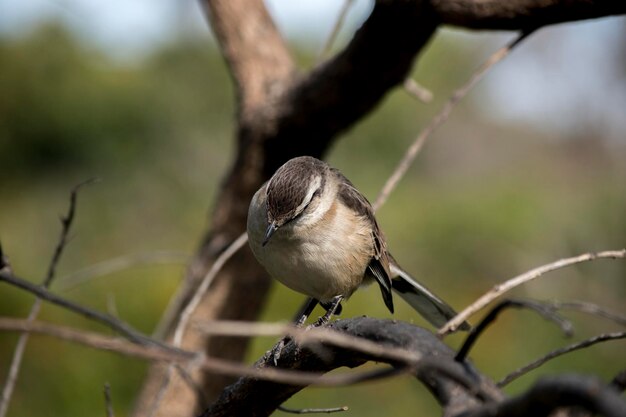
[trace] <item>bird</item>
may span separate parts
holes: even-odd
[[[372,206],[366,198],[339,170],[316,158],[309,156],[300,156],[289,160],[280,167],[267,182],[260,187],[250,202],[247,220],[247,230],[250,248],[258,261],[272,277],[291,289],[309,297],[308,301],[295,319],[298,326],[304,323],[317,304],[321,304],[327,311],[314,325],[323,325],[342,310],[341,302],[347,299],[360,287],[374,282],[378,283],[384,303],[390,312],[394,312],[393,290],[431,324],[439,328],[457,314],[452,308],[401,268],[388,250],[386,239],[377,222]],[[470,326],[466,323],[459,329],[468,330]]]

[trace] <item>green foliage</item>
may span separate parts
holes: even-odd
[[[172,47],[159,52],[149,60],[136,66],[121,66],[81,44],[63,28],[55,24],[47,24],[22,39],[0,42],[0,92],[0,163],[4,172],[22,176],[34,174],[62,174],[68,171],[134,164],[170,143],[204,131],[211,124],[214,130],[225,129],[229,120],[225,113],[229,107],[231,92],[220,60],[216,53],[204,45],[194,44]],[[206,73],[214,74],[214,80],[207,82]]]
[[[0,68],[0,89],[3,93],[0,103],[0,162],[5,170],[36,174],[77,167],[98,162],[123,161],[148,145],[150,134],[149,118],[144,109],[147,89],[133,71],[104,69],[104,58],[88,52],[57,25],[45,25],[27,37],[11,43],[5,41],[0,46],[0,60],[4,63]]]

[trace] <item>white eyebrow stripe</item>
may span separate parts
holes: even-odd
[[[310,182],[308,188],[307,193],[304,198],[300,205],[296,207],[295,213],[296,215],[302,212],[306,206],[310,203],[314,193],[320,188],[321,184],[321,178],[319,175],[315,175]]]

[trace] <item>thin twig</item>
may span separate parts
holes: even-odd
[[[571,301],[565,302],[554,301],[549,304],[550,306],[556,309],[563,310],[567,309],[570,310],[575,310],[607,319],[626,327],[626,316],[620,314],[615,312],[609,311],[603,307],[589,302],[579,301]]]
[[[404,80],[403,86],[404,90],[410,95],[415,98],[424,103],[430,103],[433,99],[433,94],[432,92],[416,82],[415,80],[410,77]]]
[[[571,323],[556,315],[550,307],[537,302],[525,300],[504,300],[494,307],[481,321],[477,326],[473,327],[454,359],[459,362],[463,362],[466,358],[471,348],[483,332],[491,323],[495,321],[499,314],[504,310],[508,308],[526,308],[534,311],[540,314],[546,319],[555,322],[567,336],[571,336],[572,331],[572,327]]]
[[[173,342],[174,346],[179,347],[181,346],[183,336],[191,316],[205,295],[213,281],[224,265],[248,240],[247,233],[244,232],[234,241],[220,254],[204,277],[198,288],[195,292],[193,297],[184,309],[174,333]]]
[[[141,253],[117,257],[94,264],[65,276],[58,278],[55,288],[61,291],[66,291],[71,290],[91,280],[140,265],[173,264],[184,264],[188,258],[188,255],[182,252],[168,251],[157,251],[153,252]]]
[[[165,374],[162,379],[159,389],[154,397],[154,400],[151,405],[148,413],[148,417],[153,417],[156,413],[164,397],[172,377],[174,368],[171,363],[167,367]]]
[[[512,42],[498,50],[493,54],[473,73],[468,81],[453,93],[443,107],[430,122],[420,133],[409,148],[400,162],[383,187],[373,205],[374,211],[378,210],[384,204],[391,193],[396,187],[411,165],[429,136],[448,119],[452,111],[461,99],[465,97],[470,90],[480,81],[490,68],[507,56],[518,44],[534,31],[525,31],[520,34]]]
[[[421,364],[416,362],[411,362],[409,367],[402,369],[388,369],[327,375],[317,372],[309,372],[279,369],[273,367],[255,368],[236,362],[215,358],[199,356],[199,353],[159,346],[146,346],[135,344],[124,339],[109,337],[96,333],[78,330],[64,326],[55,325],[37,321],[0,317],[0,331],[15,331],[37,333],[80,344],[101,350],[111,351],[130,356],[148,360],[182,364],[192,364],[205,371],[232,376],[247,376],[282,383],[298,385],[340,386],[349,385],[365,381],[398,375],[415,369]],[[468,386],[471,382],[456,374],[443,362],[439,363],[431,360],[423,360],[425,368],[439,370],[464,386]],[[390,348],[391,355],[384,354],[377,359],[398,363],[398,356],[415,357],[415,352],[405,351],[405,355],[398,355],[399,348]]]
[[[175,348],[155,339],[151,338],[135,329],[127,323],[117,318],[105,313],[89,308],[68,300],[49,291],[43,287],[36,285],[16,276],[0,271],[0,280],[31,293],[43,300],[54,304],[103,324],[123,335],[131,341],[143,345],[152,345],[159,346],[168,350],[177,350]]]
[[[208,406],[209,403],[202,388],[196,382],[186,369],[182,367],[180,363],[170,363],[167,367],[161,384],[147,415],[149,417],[155,416],[159,409],[159,407],[164,398],[172,378],[175,370],[181,378],[195,394],[198,401],[199,406],[204,407]]]
[[[337,19],[334,25],[330,34],[326,40],[323,47],[318,56],[317,62],[321,62],[329,53],[335,41],[344,22],[348,12],[354,0],[344,0],[344,3],[340,11]]]
[[[97,179],[93,178],[79,184],[73,188],[70,194],[69,208],[65,216],[60,218],[62,225],[61,232],[46,274],[41,287],[48,289],[54,278],[56,269],[68,240],[69,233],[75,214],[78,191],[85,185],[95,182]],[[28,333],[24,333],[19,336],[13,355],[6,381],[4,385],[0,399],[0,417],[5,417],[19,373],[24,353],[29,337]],[[41,301],[38,297],[34,302],[28,315],[28,320],[32,321],[37,318],[41,308]],[[6,273],[12,273],[4,268]]]
[[[69,232],[74,219],[78,192],[83,186],[99,181],[96,177],[79,184],[72,189],[70,196],[70,202],[67,214],[61,218],[62,228],[60,236],[47,272],[46,276],[42,285],[47,288],[48,288],[54,278],[56,269],[68,240]]]
[[[209,270],[205,275],[193,296],[181,313],[180,318],[174,332],[173,343],[174,347],[181,347],[184,334],[192,315],[206,294],[215,278],[225,264],[248,240],[247,232],[244,232],[223,251],[217,258]],[[151,406],[149,417],[152,417],[159,408],[171,381],[174,368],[171,363],[167,368],[157,395]],[[185,379],[184,375],[180,374],[182,378]]]
[[[175,364],[174,367],[178,373],[187,385],[195,392],[198,399],[198,405],[202,407],[206,407],[210,404],[209,400],[205,394],[203,388],[198,382],[194,380],[191,374],[180,364]]]
[[[388,346],[369,340],[348,335],[323,327],[317,327],[306,329],[289,324],[230,321],[215,321],[207,323],[198,323],[193,325],[206,335],[237,336],[243,337],[288,335],[301,346],[309,346],[315,344],[325,343],[334,346],[354,350],[375,357],[408,364],[414,364],[422,358],[419,352]]]
[[[114,417],[114,413],[112,403],[110,389],[110,385],[108,382],[104,384],[104,394],[106,411],[107,417]]]
[[[573,257],[563,259],[538,267],[495,286],[490,290],[458,314],[441,328],[437,333],[442,336],[454,331],[473,314],[482,309],[504,293],[514,288],[537,278],[549,272],[572,265],[597,259],[621,259],[626,257],[626,249],[620,250],[612,250],[594,253],[588,253]]]
[[[615,333],[611,333],[599,335],[565,347],[557,349],[534,361],[518,369],[504,377],[503,379],[497,382],[497,387],[503,387],[507,385],[511,382],[533,370],[541,366],[547,362],[555,358],[571,352],[591,346],[595,344],[607,341],[622,339],[626,338],[626,332],[617,332]]]
[[[333,408],[319,408],[297,409],[292,409],[281,405],[277,409],[281,411],[286,413],[297,414],[328,414],[338,412],[348,411],[349,410],[348,406],[337,407]]]

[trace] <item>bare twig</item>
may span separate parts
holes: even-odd
[[[270,367],[256,368],[232,361],[201,356],[197,353],[165,346],[148,346],[140,345],[118,338],[109,337],[96,333],[78,330],[64,326],[55,325],[37,321],[0,317],[0,330],[37,333],[80,344],[97,349],[115,352],[125,355],[153,361],[167,362],[179,364],[191,364],[202,370],[233,376],[247,376],[259,379],[282,383],[298,385],[341,386],[398,375],[424,365],[425,369],[436,369],[464,386],[470,387],[473,382],[453,370],[445,364],[429,360],[413,361],[409,363],[410,367],[403,369],[389,369],[328,375],[317,372],[287,370]],[[383,353],[378,357],[366,351],[365,354],[385,362],[404,363],[400,358],[417,358],[416,353],[400,348],[388,347],[381,351],[375,348],[372,353]],[[360,351],[358,346],[352,351]],[[331,344],[334,338],[329,338]]]
[[[595,344],[607,341],[622,339],[626,338],[626,332],[617,332],[615,333],[602,334],[570,345],[553,351],[542,357],[524,366],[509,374],[497,383],[498,387],[503,387],[507,385],[511,382],[533,370],[541,366],[547,362],[555,358],[571,352],[591,346]]]
[[[170,364],[167,368],[160,385],[158,390],[147,414],[148,417],[153,417],[156,413],[162,402],[173,375],[173,368]]]
[[[196,394],[198,401],[199,406],[204,407],[208,406],[209,401],[204,391],[202,386],[196,382],[186,368],[183,367],[182,364],[175,364],[174,367],[178,373],[181,377],[187,384]]]
[[[0,271],[0,280],[31,293],[43,300],[54,304],[98,322],[107,326],[123,335],[133,342],[144,345],[153,345],[161,347],[168,350],[177,350],[175,348],[155,339],[151,338],[135,329],[127,323],[115,317],[81,305],[68,300],[52,293],[43,287],[35,285],[19,277]]]
[[[413,97],[424,103],[430,103],[433,98],[433,93],[421,85],[417,83],[414,79],[408,78],[403,82],[403,87],[406,92]]]
[[[107,417],[114,417],[114,414],[112,404],[110,389],[110,385],[108,382],[104,384],[104,394],[106,411]]]
[[[60,236],[47,272],[46,276],[42,285],[47,288],[49,287],[55,275],[56,268],[66,245],[68,240],[69,233],[75,214],[78,191],[84,186],[92,183],[98,181],[96,177],[79,184],[72,189],[70,196],[70,202],[67,214],[63,217],[61,217],[62,228]]]
[[[289,324],[266,323],[227,321],[216,321],[208,323],[199,323],[194,325],[206,334],[213,335],[250,337],[255,336],[266,336],[287,335],[294,339],[300,346],[308,346],[323,343],[338,347],[349,348],[379,358],[409,364],[415,364],[421,357],[420,353],[404,349],[385,346],[369,340],[348,335],[322,327],[306,329]]]
[[[465,360],[471,348],[485,329],[493,322],[504,309],[511,308],[525,308],[530,309],[540,314],[546,319],[555,322],[567,336],[571,336],[572,332],[572,324],[558,316],[547,306],[537,302],[526,300],[504,300],[494,307],[477,326],[473,328],[455,357],[455,360],[461,362]]]
[[[216,276],[224,265],[248,240],[247,233],[244,232],[234,241],[220,254],[204,277],[201,283],[194,294],[193,298],[189,302],[181,314],[180,320],[175,330],[173,341],[174,346],[180,347],[184,333],[191,316],[205,295]]]
[[[344,3],[340,11],[336,21],[334,25],[330,34],[326,40],[322,49],[319,55],[318,54],[317,62],[322,61],[329,53],[335,41],[344,22],[348,12],[354,0],[344,0]]]
[[[213,281],[224,265],[248,240],[247,233],[244,232],[223,251],[217,258],[209,270],[203,278],[194,295],[182,311],[180,318],[174,332],[173,341],[173,345],[177,347],[181,346],[185,330],[193,313],[201,302]],[[157,394],[154,399],[150,408],[149,417],[153,416],[159,408],[169,386],[174,368],[171,363],[167,368]],[[181,376],[185,381],[185,376],[181,374]],[[193,390],[197,393],[199,391]]]
[[[594,253],[588,253],[573,257],[563,259],[538,267],[495,286],[473,303],[458,314],[441,328],[438,332],[439,335],[445,335],[454,331],[473,314],[482,309],[494,300],[504,293],[514,288],[537,278],[548,272],[576,264],[591,261],[597,259],[621,259],[626,257],[626,249],[620,250],[612,250]]]
[[[80,188],[97,180],[94,178],[79,184],[73,188],[70,194],[69,208],[65,216],[61,217],[62,229],[45,277],[42,284],[43,288],[47,289],[53,281],[57,265],[61,258],[64,249],[68,241],[69,232],[74,218],[78,192]],[[24,353],[29,337],[28,333],[24,333],[19,336],[13,355],[6,381],[4,385],[0,399],[0,417],[5,417],[18,376]],[[27,318],[31,321],[37,317],[41,308],[41,301],[38,297],[33,304]],[[12,273],[5,270],[6,273]]]
[[[519,44],[534,31],[521,32],[512,42],[498,50],[473,73],[468,81],[453,93],[443,107],[420,133],[409,148],[396,168],[383,187],[373,205],[374,210],[377,210],[384,204],[391,193],[396,187],[411,165],[426,141],[430,135],[448,119],[452,111],[461,99],[465,97],[470,90],[480,81],[490,68],[503,59]]]
[[[297,409],[293,409],[285,407],[281,405],[277,409],[285,413],[298,414],[328,414],[337,412],[348,411],[348,406],[337,407],[333,408],[319,408]]]
[[[567,309],[570,310],[575,310],[607,319],[626,327],[626,316],[620,314],[606,309],[598,305],[589,302],[579,301],[571,301],[565,302],[555,301],[550,303],[550,306],[556,309],[563,310]]]
[[[156,395],[147,415],[150,417],[156,415],[163,400],[173,376],[174,370],[176,370],[181,379],[190,387],[195,394],[199,405],[203,408],[209,405],[209,403],[205,394],[201,386],[198,384],[184,367],[177,363],[170,363],[166,370]]]
[[[90,280],[117,272],[133,267],[141,265],[172,264],[184,264],[190,256],[182,252],[168,251],[156,251],[154,252],[141,253],[117,257],[94,264],[65,276],[58,278],[55,288],[66,291],[71,290]]]

